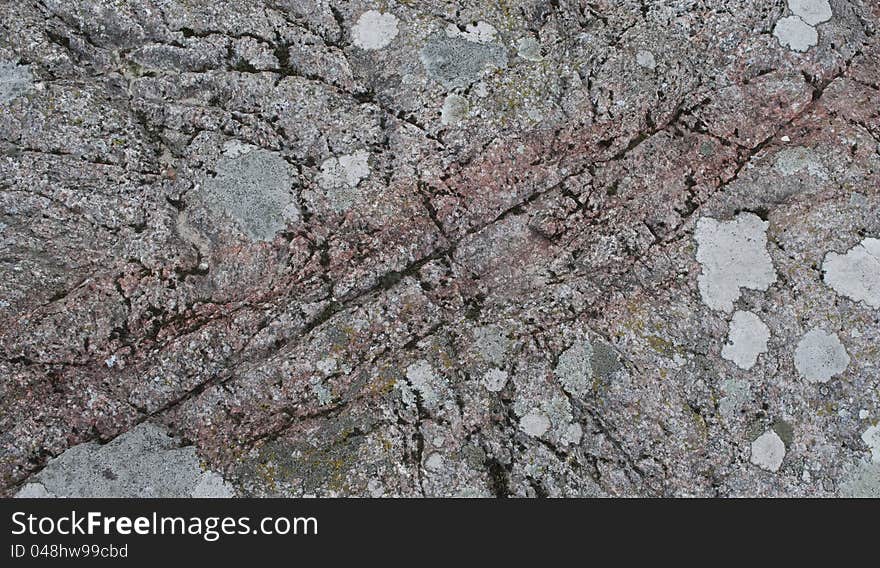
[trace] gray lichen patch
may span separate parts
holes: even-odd
[[[392,14],[379,12],[375,10],[369,10],[361,15],[352,30],[352,37],[354,45],[365,50],[377,50],[388,46],[398,34],[398,18]]]
[[[532,62],[539,62],[543,60],[540,45],[533,37],[527,37],[519,40],[517,44],[517,55],[524,60]]]
[[[788,16],[777,21],[773,31],[773,34],[778,40],[781,45],[795,51],[804,52],[818,43],[818,34],[814,27],[806,23],[800,18],[796,16]]]
[[[699,290],[704,303],[716,310],[731,312],[735,301],[739,299],[742,288],[765,291],[776,279],[776,274],[766,247],[766,230],[770,224],[751,213],[742,213],[733,220],[726,222],[707,217],[699,219],[694,236],[698,246],[696,257],[702,268],[698,281]]]
[[[563,387],[570,395],[583,396],[595,390],[597,380],[602,380],[607,378],[621,367],[620,360],[617,353],[609,346],[602,342],[591,342],[586,340],[576,342],[563,352],[560,356],[554,371],[557,378]]]
[[[750,459],[751,463],[771,472],[777,472],[780,468],[786,454],[785,445],[783,441],[776,432],[772,430],[768,430],[752,442]]]
[[[721,354],[723,358],[731,361],[744,370],[750,369],[756,364],[759,354],[767,352],[767,344],[770,337],[770,331],[766,324],[754,313],[746,311],[736,311],[730,322],[728,334],[728,341],[722,348]]]
[[[838,293],[855,301],[861,301],[873,308],[880,308],[880,239],[868,238],[842,255],[831,251],[825,257],[822,268],[824,282]]]
[[[105,445],[91,442],[72,447],[52,460],[19,491],[16,497],[62,497],[79,498],[134,497],[161,498],[172,497],[233,497],[233,489],[219,474],[201,468],[194,446],[179,447],[178,442],[160,427],[149,423],[143,423]]]
[[[476,329],[474,332],[474,342],[480,357],[487,362],[497,365],[501,365],[504,363],[511,346],[511,341],[506,335],[504,329],[496,325],[488,325]]]
[[[880,498],[880,463],[871,463],[866,461],[862,461],[848,468],[844,475],[839,487],[839,492],[840,496],[848,498]]]
[[[348,210],[356,203],[358,197],[357,186],[370,175],[369,154],[366,150],[358,150],[353,153],[329,158],[321,164],[321,171],[317,178],[318,185],[323,189],[330,205],[335,211],[340,212]]]
[[[733,379],[727,379],[721,385],[722,396],[719,405],[719,411],[726,420],[732,420],[740,410],[748,401],[750,397],[750,393],[749,384],[744,381]]]
[[[809,331],[800,340],[795,351],[794,358],[795,367],[801,377],[810,382],[827,382],[833,377],[843,372],[849,364],[850,358],[837,335],[817,328]]]
[[[499,45],[477,43],[460,37],[449,37],[436,35],[420,51],[420,58],[429,76],[449,90],[457,88],[465,88],[479,80],[488,67],[506,68],[508,60],[505,48]]]
[[[592,364],[593,348],[589,341],[581,341],[574,344],[561,354],[555,369],[555,374],[566,391],[577,396],[582,396],[591,390],[593,374]]]
[[[23,65],[19,65],[9,62],[0,61],[0,104],[4,104],[9,102],[26,92],[31,86],[32,82],[32,78],[29,66]]]
[[[782,174],[786,176],[790,176],[801,172],[805,172],[812,176],[822,179],[827,179],[828,176],[827,171],[816,154],[812,149],[799,146],[800,147],[786,148],[778,152],[775,164],[775,169]]]
[[[256,241],[269,241],[289,223],[300,220],[300,209],[292,192],[293,174],[291,166],[282,158],[275,153],[245,145],[227,145],[225,154],[216,167],[216,176],[205,180],[203,190],[209,206],[232,217],[243,232]]]
[[[793,14],[799,17],[807,24],[814,26],[823,22],[830,20],[833,14],[831,6],[828,0],[788,0],[788,5]]]

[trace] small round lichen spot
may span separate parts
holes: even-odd
[[[823,22],[830,20],[833,15],[832,9],[828,0],[788,0],[788,5],[793,14],[801,18],[807,24],[814,26]]]
[[[428,456],[425,462],[425,468],[430,471],[435,472],[439,472],[443,470],[444,460],[442,455],[436,452]]]
[[[781,45],[795,51],[804,52],[818,43],[818,33],[813,27],[806,23],[799,16],[791,16],[779,19],[772,33],[778,40]]]
[[[520,428],[529,435],[534,437],[539,438],[545,434],[549,429],[551,425],[550,421],[546,414],[537,409],[531,411],[522,417],[520,421]]]
[[[29,65],[16,65],[15,63],[0,61],[0,104],[4,104],[9,102],[28,91],[31,88],[32,78]]]
[[[656,68],[656,60],[654,55],[652,52],[645,50],[639,50],[636,55],[636,61],[641,67],[653,70]]]
[[[771,472],[777,472],[781,466],[786,452],[784,443],[775,431],[769,429],[752,442],[750,459],[751,463]]]
[[[398,18],[391,14],[384,14],[375,10],[369,10],[361,15],[352,30],[353,44],[363,50],[378,50],[388,46],[398,34]]]
[[[441,112],[441,123],[445,125],[450,125],[459,122],[465,118],[469,110],[468,100],[461,96],[454,94],[448,94],[445,100]]]
[[[872,238],[867,238],[843,255],[831,251],[825,257],[822,268],[824,282],[836,292],[855,301],[861,301],[873,308],[880,308],[880,239]]]
[[[800,376],[810,382],[827,382],[833,377],[842,373],[849,366],[850,358],[837,335],[817,328],[806,333],[801,339],[797,346],[794,356],[794,364]]]
[[[533,37],[526,37],[521,39],[520,39],[517,45],[517,55],[524,60],[532,62],[539,62],[543,60],[540,45]]]
[[[751,312],[745,311],[736,311],[733,316],[729,326],[728,341],[722,348],[721,354],[723,358],[731,361],[739,367],[745,370],[751,369],[756,363],[759,355],[767,351],[767,344],[770,337],[769,329],[758,316]]]
[[[502,390],[506,384],[508,379],[508,373],[498,369],[494,368],[486,372],[483,378],[483,382],[487,390],[491,392],[498,392]]]

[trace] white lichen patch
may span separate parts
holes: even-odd
[[[797,16],[788,16],[778,20],[773,30],[773,34],[778,40],[781,46],[787,47],[792,50],[802,52],[806,52],[809,48],[818,44],[818,33],[813,26],[809,25]]]
[[[771,472],[777,472],[781,466],[786,452],[784,443],[777,433],[772,430],[768,430],[752,442],[750,459],[751,463]]]
[[[656,60],[654,55],[652,52],[645,50],[639,50],[636,55],[636,61],[639,66],[652,70],[656,69]]]
[[[756,314],[746,311],[735,311],[729,325],[728,342],[722,347],[721,356],[745,370],[751,369],[756,363],[759,355],[767,351],[767,344],[770,337],[770,330]]]
[[[797,16],[807,24],[814,26],[823,22],[830,20],[833,15],[832,9],[828,0],[788,0],[788,6],[792,13]]]
[[[580,424],[576,422],[571,422],[566,428],[560,440],[563,444],[579,444],[583,436],[583,430]]]
[[[871,451],[871,461],[875,463],[880,463],[880,425],[873,425],[864,432],[861,437]]]
[[[317,370],[326,376],[328,376],[336,371],[338,363],[337,359],[334,357],[326,357],[316,362],[315,366]]]
[[[466,98],[456,94],[448,94],[441,109],[441,123],[445,125],[450,125],[461,121],[467,116],[469,109],[469,104]]]
[[[534,409],[523,416],[520,421],[520,428],[529,435],[534,437],[539,438],[545,434],[550,429],[551,425],[550,420],[546,414],[538,409]]]
[[[392,14],[379,12],[375,10],[369,10],[361,15],[352,30],[352,39],[355,46],[365,50],[378,50],[387,47],[399,33],[398,25],[399,19]]]
[[[498,392],[502,390],[508,381],[508,373],[498,369],[494,368],[486,372],[483,378],[483,382],[487,390],[491,392]]]
[[[726,222],[707,217],[699,219],[694,235],[698,245],[696,257],[702,268],[698,283],[702,299],[710,308],[730,313],[740,296],[742,288],[765,291],[776,279],[776,274],[766,247],[767,242],[766,233],[769,224],[752,213],[742,213],[733,220]]]
[[[318,186],[324,189],[331,207],[338,212],[347,211],[356,201],[358,195],[356,189],[359,184],[370,175],[369,154],[366,150],[358,150],[351,154],[328,158],[321,165],[321,171],[317,177]]]
[[[855,301],[862,301],[872,308],[880,308],[880,239],[872,238],[867,238],[843,255],[831,251],[825,257],[822,268],[824,282],[838,293]]]
[[[196,486],[191,493],[191,497],[196,498],[230,498],[234,497],[234,492],[232,488],[218,473],[211,471],[207,471],[203,473]]]
[[[569,393],[576,396],[582,396],[590,391],[592,387],[593,372],[592,365],[593,349],[591,343],[587,341],[580,341],[575,343],[561,354],[554,372],[564,389]]]
[[[806,333],[798,343],[794,356],[794,365],[800,376],[810,382],[826,382],[846,369],[850,361],[849,355],[836,334],[827,332],[817,328]]]
[[[14,63],[0,61],[0,104],[4,104],[10,102],[26,92],[31,88],[32,82],[32,78],[29,65],[18,65]]]
[[[48,492],[45,486],[40,483],[36,482],[34,483],[27,483],[15,494],[15,498],[55,498],[56,496]]]
[[[438,472],[442,471],[444,463],[443,456],[439,453],[434,452],[425,460],[425,468],[430,471],[434,472]]]

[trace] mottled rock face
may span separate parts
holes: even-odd
[[[0,487],[6,496],[142,495],[147,496],[877,496],[880,368],[880,122],[880,13],[875,2],[807,0],[628,3],[441,1],[398,2],[316,1],[189,2],[180,0],[0,1]]]

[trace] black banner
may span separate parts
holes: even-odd
[[[377,559],[404,553],[453,558],[479,551],[498,557],[522,558],[522,554],[539,552],[550,557],[573,547],[587,546],[594,551],[619,547],[622,540],[631,544],[613,551],[624,556],[648,550],[658,553],[689,549],[694,543],[730,546],[732,542],[762,547],[813,534],[821,521],[823,539],[845,526],[848,542],[872,542],[876,536],[877,501],[794,501],[548,500],[322,500],[307,499],[275,500],[126,500],[5,500],[0,501],[3,519],[3,566],[35,562],[61,564],[79,559],[134,562],[155,561],[241,562],[281,558],[317,560],[331,558]],[[836,518],[832,525],[818,519]]]

